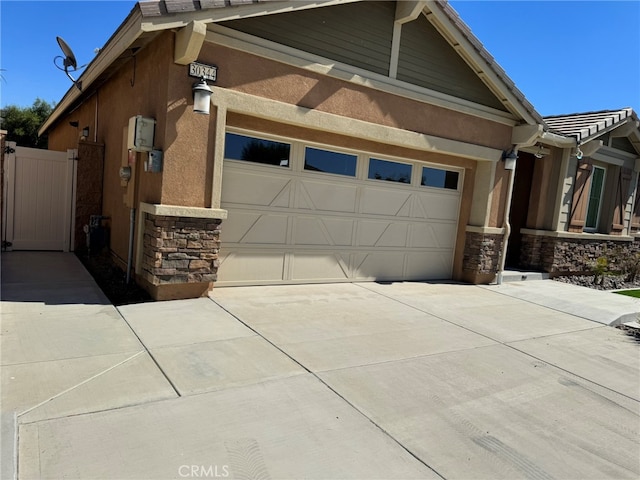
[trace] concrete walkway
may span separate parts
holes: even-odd
[[[573,315],[602,324],[615,326],[638,319],[640,309],[640,299],[626,296],[607,291],[601,291],[550,280],[532,281],[506,283],[499,285],[490,285],[482,287],[495,292],[516,298],[557,311]]]
[[[640,343],[621,331],[595,322],[504,293],[506,289],[466,285],[418,283],[308,285],[215,289],[209,298],[111,307],[73,255],[13,252],[2,255],[2,478],[160,479],[165,478],[509,478],[636,478],[640,476]],[[579,304],[587,294],[577,287],[568,287]]]

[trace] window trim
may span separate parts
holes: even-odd
[[[606,168],[596,165],[592,165],[592,169],[587,200],[583,231],[592,233],[597,232],[599,227],[603,205],[604,195],[606,184]],[[602,170],[602,181],[598,198],[598,202],[595,226],[588,226],[587,223],[590,208],[592,200],[592,193],[594,185],[594,179],[596,170]]]

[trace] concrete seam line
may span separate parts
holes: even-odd
[[[22,416],[69,392],[99,377],[109,372],[146,352],[142,350],[122,361],[97,374],[51,397],[28,409],[16,415],[18,417]]]
[[[18,468],[19,454],[18,452],[19,442],[18,423],[17,412],[15,411],[13,412],[14,430],[14,443],[13,462],[14,460],[13,472],[14,480],[18,480]]]
[[[355,284],[363,289],[378,295],[405,306],[422,313],[429,315],[468,331],[475,334],[483,337],[500,344],[504,343],[485,334],[475,331],[470,328],[463,325],[458,324],[450,320],[443,318],[439,316],[434,313],[428,312],[422,309],[398,299],[377,291],[368,288],[361,284]]]
[[[125,323],[144,349],[156,366],[161,373],[163,375],[178,397],[182,396],[180,392],[176,386],[163,369],[152,353],[144,343],[137,333],[129,323],[123,313],[119,309],[118,307],[115,307],[118,313]]]
[[[580,375],[536,356],[527,352],[521,350],[511,345],[507,344],[503,344],[503,345],[516,351],[520,353],[530,357],[575,377],[609,391],[617,395],[619,395],[635,402],[640,403],[640,400],[601,384],[595,381]],[[629,410],[615,402],[619,407],[629,411]],[[633,412],[636,416],[640,416],[637,412]]]
[[[409,448],[404,445],[386,430],[363,412],[315,373],[274,343],[252,327],[246,323],[236,315],[212,298],[208,297],[212,302],[218,306],[261,338],[267,342],[306,371],[327,388],[368,421],[416,460],[444,480],[445,477],[415,454]]]
[[[430,312],[427,312],[415,306],[406,303],[400,300],[379,292],[367,288],[362,285],[358,284],[361,288],[379,295],[418,311],[434,317],[446,322],[464,329],[470,332],[494,341],[498,344],[551,366],[571,375],[610,391],[616,394],[630,399],[637,402],[638,400],[604,385],[577,374],[555,364],[535,356],[519,349],[510,344],[473,330],[470,328],[459,324]],[[563,332],[551,335],[540,337],[535,337],[531,339],[542,338],[561,335],[569,333],[581,332],[587,330],[591,330],[599,327],[594,327],[568,332]],[[612,328],[610,326],[593,321],[592,322],[602,327]],[[548,310],[556,311],[560,313],[566,313],[550,308]],[[537,305],[537,304],[523,300],[523,301]],[[578,316],[574,315],[578,318],[583,318]]]
[[[518,300],[529,303],[533,305],[537,305],[555,312],[566,314],[589,321],[596,324],[606,326],[612,326],[622,317],[619,317],[615,320],[608,324],[601,323],[597,321],[584,316],[579,314],[571,313],[566,312],[550,306],[527,299],[518,297],[515,297],[497,290],[489,289],[482,286],[477,285],[478,288],[482,288],[484,290],[490,291],[503,296],[510,298],[515,298]]]

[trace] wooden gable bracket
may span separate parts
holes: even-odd
[[[591,157],[599,149],[603,146],[603,140],[592,140],[586,143],[579,146],[580,149],[585,157]]]
[[[626,137],[630,135],[636,131],[640,126],[640,121],[630,121],[618,127],[611,131],[610,136],[613,137]]]
[[[401,1],[396,3],[396,7],[395,22],[402,24],[416,19],[422,11],[426,4],[426,1]]]
[[[539,124],[527,125],[515,126],[512,131],[512,136],[511,143],[520,147],[531,146],[535,144],[541,136],[543,132],[543,126]]]
[[[174,54],[174,62],[182,65],[186,65],[197,60],[206,36],[207,28],[205,23],[200,21],[192,21],[180,29],[176,34]]]

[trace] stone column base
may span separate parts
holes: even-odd
[[[141,204],[138,223],[143,240],[139,244],[136,271],[139,282],[155,300],[164,300],[200,297],[207,294],[217,278],[220,227],[222,219],[217,217],[226,216],[226,212],[210,209]]]
[[[462,279],[467,282],[475,284],[485,284],[493,282],[496,278],[500,263],[500,258],[503,241],[503,235],[500,229],[476,229],[472,227],[468,227],[465,238],[465,243],[463,263]]]
[[[137,283],[148,292],[155,301],[160,301],[206,297],[213,287],[213,282],[184,283],[155,285],[150,283],[144,278],[137,276]]]

